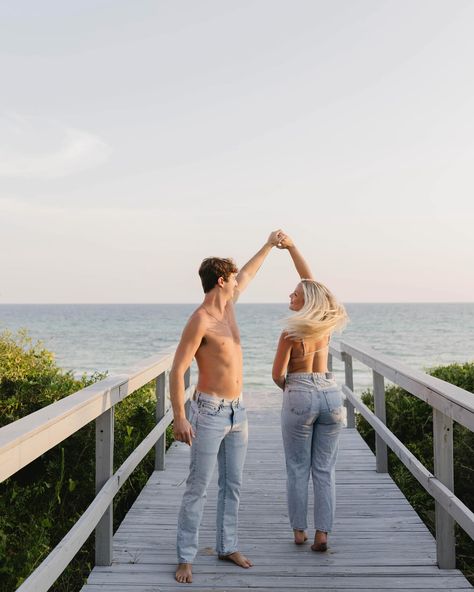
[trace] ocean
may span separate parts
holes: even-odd
[[[25,328],[34,340],[41,340],[46,348],[54,352],[58,365],[77,374],[99,371],[111,374],[125,370],[141,359],[155,354],[177,344],[187,318],[197,305],[193,304],[20,304],[0,304],[0,331]],[[474,361],[474,303],[398,304],[348,303],[346,307],[351,320],[341,337],[367,345],[415,369],[421,370],[438,365],[456,362]],[[237,304],[236,308],[241,334],[244,357],[244,392],[278,390],[270,379],[273,357],[284,318],[289,312],[286,304]],[[354,361],[354,385],[357,392],[371,384],[371,371]],[[342,364],[335,359],[334,367],[338,381],[343,379]],[[341,336],[336,334],[332,340],[337,341]]]

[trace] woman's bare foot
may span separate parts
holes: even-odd
[[[188,563],[179,563],[175,575],[176,580],[180,583],[192,583],[192,564]]]
[[[294,535],[294,541],[296,545],[301,545],[305,543],[308,539],[308,537],[305,531],[297,529],[293,529]]]
[[[317,530],[315,534],[314,543],[311,547],[312,550],[318,552],[323,552],[327,551],[327,534],[326,532]]]
[[[230,561],[243,568],[249,568],[253,566],[253,563],[240,552],[236,550],[236,552],[226,555],[219,555],[219,559],[226,560]]]

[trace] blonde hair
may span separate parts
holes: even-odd
[[[302,287],[304,296],[304,304],[302,308],[293,315],[285,320],[287,337],[294,339],[303,339],[307,338],[318,339],[328,335],[335,330],[342,330],[348,320],[348,316],[343,305],[338,302],[335,297],[326,286],[314,280],[305,279],[301,279],[300,283]]]

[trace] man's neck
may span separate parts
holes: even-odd
[[[222,296],[219,292],[212,291],[206,294],[203,301],[203,306],[208,309],[215,312],[220,315],[224,315],[225,309],[229,301]]]

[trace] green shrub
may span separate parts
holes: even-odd
[[[74,524],[95,497],[95,424],[92,422],[25,467],[0,485],[0,591],[7,592],[15,590],[48,554]],[[63,371],[56,365],[53,355],[39,343],[33,343],[24,331],[15,335],[8,333],[0,333],[0,426],[10,423],[87,386],[105,376],[100,374],[75,378],[72,372]],[[155,425],[155,400],[154,383],[149,383],[115,407],[115,432],[114,461],[115,469],[124,461]],[[114,504],[114,528],[119,524],[155,467],[153,449],[132,474],[116,496]],[[94,539],[92,535],[51,590],[58,592],[79,590],[93,566]]]
[[[388,386],[385,390],[386,402],[387,426],[402,442],[429,470],[433,473],[433,456],[432,407],[397,386]],[[455,422],[453,431],[454,445],[454,471],[455,493],[470,509],[474,509],[474,433]],[[435,530],[434,500],[430,496],[393,453],[389,450],[389,471],[397,484],[433,534]],[[466,390],[474,394],[474,362],[436,367],[428,370],[429,374]],[[457,564],[469,580],[474,584],[474,543],[464,531],[456,525],[456,550]],[[357,428],[372,450],[375,450],[375,434],[370,425],[358,413],[357,418]],[[362,401],[373,411],[373,394],[370,390],[363,393]]]

